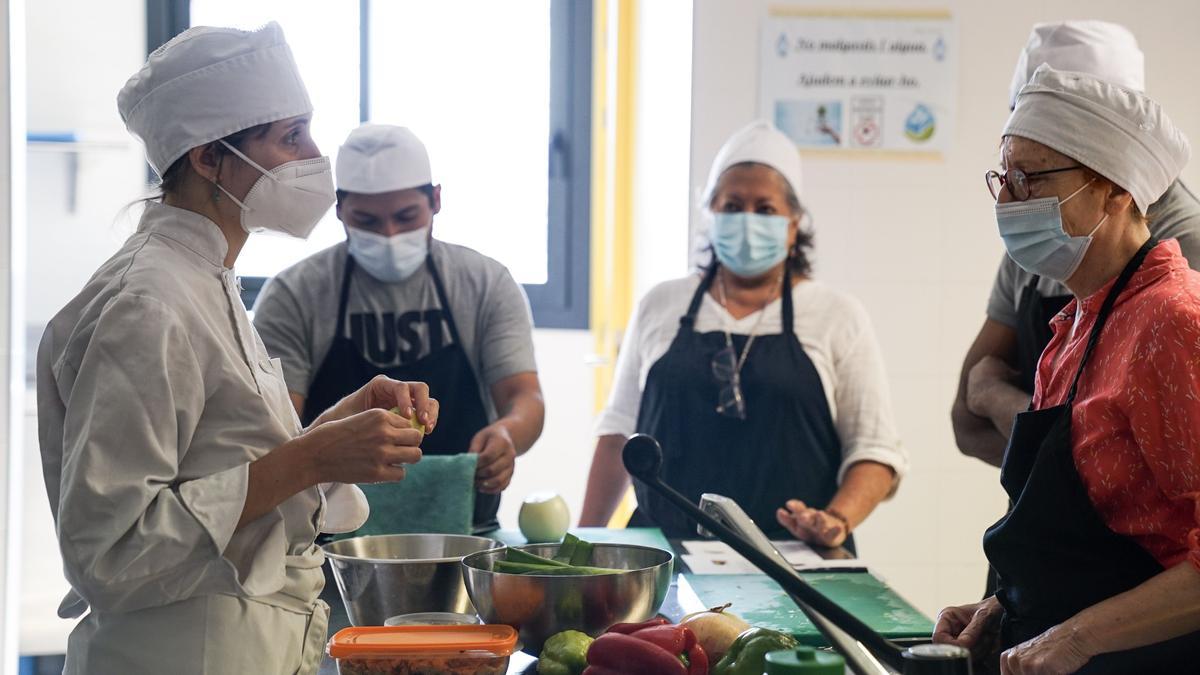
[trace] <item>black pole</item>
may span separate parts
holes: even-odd
[[[630,474],[666,498],[778,583],[799,604],[806,605],[865,646],[877,658],[898,671],[905,667],[901,649],[808,584],[791,570],[760,551],[735,532],[703,511],[684,496],[662,481],[660,473],[663,450],[655,438],[638,433],[628,440],[623,451],[623,463]]]
[[[367,122],[370,118],[370,0],[360,0],[360,16],[359,35],[360,39],[359,60],[359,78],[360,82],[359,99],[359,108],[360,122]]]

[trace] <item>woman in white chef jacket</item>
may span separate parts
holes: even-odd
[[[272,23],[255,32],[201,27],[187,31],[154,53],[117,96],[120,113],[162,179],[162,201],[148,201],[137,231],[94,275],[82,291],[50,322],[38,352],[39,427],[45,477],[71,591],[58,612],[66,619],[86,614],[69,637],[66,674],[317,673],[322,655],[329,609],[317,599],[323,583],[321,551],[313,543],[318,531],[354,530],[366,517],[360,491],[346,483],[400,480],[404,465],[420,460],[420,434],[387,408],[415,409],[428,423],[436,423],[437,407],[424,386],[377,378],[340,402],[303,430],[290,403],[278,359],[270,359],[242,307],[232,267],[251,230],[270,229],[306,237],[335,199],[329,164],[308,135],[311,105],[279,26]]]

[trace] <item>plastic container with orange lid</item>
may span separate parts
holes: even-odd
[[[504,675],[517,641],[517,630],[505,625],[484,625],[458,626],[386,626],[352,627],[341,630],[330,639],[327,651],[337,662],[339,675]]]

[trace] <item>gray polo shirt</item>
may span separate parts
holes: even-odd
[[[1150,233],[1161,240],[1174,238],[1178,240],[1183,254],[1193,269],[1200,270],[1200,201],[1181,181],[1175,181],[1161,198],[1150,207],[1148,214]],[[1017,325],[1018,307],[1022,291],[1034,276],[1018,266],[1008,255],[1003,255],[987,305],[987,318],[1015,329]],[[1071,291],[1059,282],[1044,277],[1039,280],[1038,291],[1044,297],[1069,295]]]
[[[481,395],[491,421],[497,417],[490,386],[515,374],[536,371],[532,338],[532,314],[524,291],[502,264],[469,248],[433,240],[430,249],[444,285],[449,305],[467,356],[481,386]],[[347,257],[347,244],[343,242],[315,254],[281,272],[266,284],[254,307],[254,323],[270,355],[281,359],[288,390],[305,398],[335,335],[340,288]],[[349,336],[365,359],[380,367],[398,366],[425,357],[436,349],[453,342],[428,268],[423,266],[409,278],[399,283],[380,282],[357,265],[353,271],[343,334]]]

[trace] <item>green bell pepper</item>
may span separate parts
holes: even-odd
[[[761,675],[764,671],[766,654],[773,651],[795,648],[799,644],[792,636],[763,628],[750,628],[739,635],[719,662],[712,669],[709,675]]]
[[[541,675],[580,675],[587,667],[587,652],[594,639],[579,631],[569,630],[552,635],[544,645],[538,661],[537,672]]]

